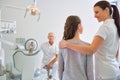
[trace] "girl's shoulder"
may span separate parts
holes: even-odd
[[[70,39],[72,40],[67,40],[72,43],[85,45],[91,45],[89,43],[82,40],[74,40]]]

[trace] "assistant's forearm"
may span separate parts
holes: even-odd
[[[77,52],[85,54],[92,54],[96,51],[92,50],[92,47],[90,46],[85,45],[81,45],[70,43],[68,41],[67,46],[67,48],[71,49]]]

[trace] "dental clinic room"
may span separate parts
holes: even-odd
[[[120,0],[59,0],[4,0],[0,0],[0,80],[120,80],[120,43],[119,39],[120,35]]]

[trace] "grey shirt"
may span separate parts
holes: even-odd
[[[59,60],[58,58],[59,68],[58,66],[59,70],[59,80],[94,80],[94,78],[93,73],[94,75],[93,66],[93,55],[84,55],[79,53],[67,48],[63,48],[59,50]],[[89,44],[79,40],[69,40],[70,42],[83,45],[84,44],[88,45]]]

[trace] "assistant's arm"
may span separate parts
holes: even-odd
[[[60,41],[59,46],[61,48],[67,47],[68,48],[83,54],[94,54],[102,44],[103,44],[104,40],[102,37],[98,36],[96,36],[93,41],[90,45],[83,45],[75,44],[68,42],[64,40]]]

